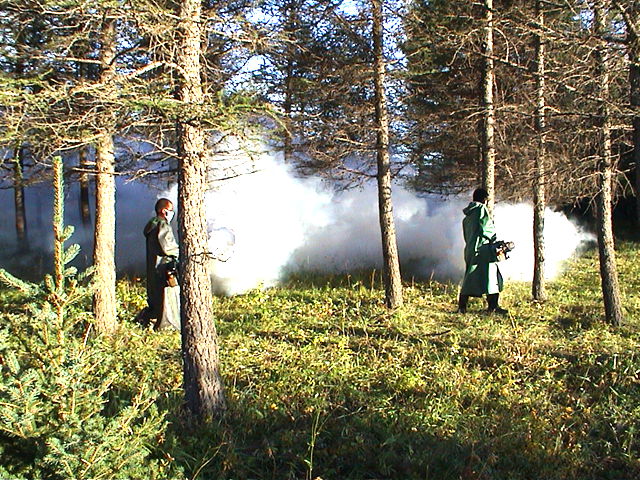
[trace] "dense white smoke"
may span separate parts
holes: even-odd
[[[299,271],[346,272],[380,267],[382,258],[376,187],[373,183],[362,188],[337,193],[330,190],[318,179],[296,177],[289,168],[269,154],[259,159],[257,172],[221,182],[207,197],[212,251],[223,252],[227,260],[215,262],[213,273],[215,291],[234,295],[255,287],[273,285],[287,273]],[[459,198],[420,197],[399,185],[394,185],[393,198],[399,249],[404,276],[459,281],[463,272],[463,241],[461,229],[462,210],[470,200]],[[532,209],[529,205],[497,204],[496,223],[499,238],[516,242],[516,248],[509,259],[500,265],[506,278],[529,281],[533,272]],[[550,279],[559,272],[562,264],[590,235],[582,231],[562,214],[546,210],[547,275]]]
[[[274,285],[290,272],[313,271],[342,273],[381,267],[382,258],[376,187],[373,182],[361,188],[337,193],[318,178],[300,178],[275,155],[268,152],[252,156],[253,162],[235,159],[236,167],[244,162],[246,171],[257,171],[217,183],[206,197],[210,248],[222,261],[215,261],[213,268],[214,289],[219,293],[236,294],[258,287]],[[462,210],[469,200],[469,194],[462,198],[420,197],[399,185],[394,185],[393,200],[403,277],[430,278],[459,282],[463,272]],[[176,200],[175,185],[167,191],[167,185],[152,187],[146,184],[118,179],[116,249],[118,271],[140,274],[144,271],[144,240],[141,230],[152,215],[155,199],[163,195]],[[505,278],[530,281],[533,268],[532,207],[524,204],[514,205],[497,203],[495,220],[499,239],[514,241],[517,245],[510,259],[500,264]],[[554,277],[562,267],[561,263],[592,236],[582,231],[562,214],[548,210],[545,219],[547,277]],[[27,189],[27,216],[32,246],[46,251],[51,249],[51,188],[45,185]],[[78,228],[71,241],[83,243],[82,257],[87,264],[91,262],[92,225],[82,227],[77,208],[77,185],[71,184],[66,197],[66,221]],[[0,255],[0,266],[14,265],[16,274],[25,268],[14,253],[15,234],[12,222],[0,222],[0,238],[6,247]],[[11,190],[0,190],[0,199],[6,205],[13,205]]]
[[[531,281],[533,273],[533,210],[531,205],[523,204],[498,204],[495,210],[495,224],[500,237],[506,240],[515,240],[516,248],[511,254],[511,258],[499,265],[506,278],[523,281]],[[554,278],[561,272],[564,262],[568,259],[581,247],[590,242],[596,241],[594,235],[586,232],[573,223],[562,213],[546,209],[545,214],[545,277]]]

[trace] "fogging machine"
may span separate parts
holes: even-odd
[[[178,262],[176,257],[170,257],[169,261],[165,264],[166,280],[168,287],[173,287],[178,286],[179,282],[178,277]]]
[[[497,261],[501,261],[505,260],[509,258],[509,254],[515,247],[515,243],[511,241],[495,240],[489,244],[495,257]]]

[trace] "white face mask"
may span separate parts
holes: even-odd
[[[167,210],[165,216],[168,223],[170,223],[174,217],[175,212],[172,210]]]

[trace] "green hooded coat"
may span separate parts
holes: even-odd
[[[465,242],[464,256],[466,268],[460,294],[471,296],[481,296],[485,294],[496,294],[503,290],[503,279],[498,267],[497,260],[490,244],[495,238],[495,226],[485,205],[479,202],[471,202],[463,211],[465,215],[463,222],[463,230]]]

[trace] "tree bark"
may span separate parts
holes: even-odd
[[[385,288],[385,302],[388,308],[396,308],[402,305],[403,297],[398,252],[391,194],[391,175],[389,145],[389,124],[384,82],[385,78],[385,65],[383,47],[383,23],[382,0],[372,0],[373,16],[374,75],[375,93],[375,112],[378,129],[377,134],[377,174],[379,213],[382,241],[383,258],[384,262],[383,273]]]
[[[94,311],[96,327],[100,333],[112,334],[117,328],[116,270],[115,261],[115,166],[114,144],[112,132],[106,128],[98,132],[98,139],[96,143],[96,180],[94,248],[94,256],[95,278],[97,286],[94,297]],[[114,74],[113,61],[116,54],[116,42],[115,19],[106,17],[103,24],[100,58],[101,62],[101,72],[100,81],[105,84]]]
[[[80,189],[79,204],[81,219],[84,226],[87,226],[91,224],[90,204],[89,200],[90,192],[89,175],[87,171],[89,167],[88,154],[88,147],[81,147],[79,151],[79,167],[81,171],[79,177],[79,185]]]
[[[287,3],[285,7],[287,12],[287,22],[284,33],[288,34],[286,50],[287,53],[284,84],[284,97],[283,106],[285,122],[284,139],[284,159],[285,163],[290,163],[292,159],[293,147],[292,127],[293,95],[294,90],[293,83],[295,79],[294,75],[295,65],[295,54],[296,48],[295,37],[298,26],[298,5],[293,1]]]
[[[192,114],[191,121],[178,124],[179,144],[179,216],[181,280],[181,315],[183,370],[183,382],[186,406],[190,413],[202,421],[221,414],[225,408],[224,394],[219,369],[217,333],[213,319],[206,223],[204,196],[206,189],[206,141],[205,132],[197,118],[199,110],[204,101],[204,95],[201,78],[201,40],[203,36],[201,29],[201,0],[181,0],[180,27],[181,43],[178,55],[178,63],[184,72],[178,96]]]
[[[94,241],[94,261],[96,285],[96,289],[94,297],[94,311],[96,327],[101,333],[111,334],[117,329],[117,315],[115,251],[115,190],[114,169],[115,163],[113,139],[110,133],[102,135],[98,140],[96,146],[96,203]]]
[[[635,178],[636,212],[637,222],[640,226],[640,112],[640,94],[640,41],[634,29],[628,27],[629,60],[630,62],[629,74],[630,92],[630,103],[635,112],[632,119],[632,124],[633,160],[635,164]],[[636,7],[639,14],[640,12],[640,7]]]
[[[495,160],[496,156],[495,147],[495,113],[493,97],[493,86],[495,82],[493,29],[493,0],[484,0],[484,7],[482,55],[483,59],[482,80],[482,114],[483,122],[481,135],[482,179],[483,186],[489,194],[486,205],[490,213],[493,213],[495,198]]]
[[[621,324],[623,320],[622,308],[616,263],[612,217],[612,203],[613,199],[612,186],[614,168],[611,141],[611,130],[609,109],[608,105],[609,93],[608,49],[603,39],[605,33],[604,0],[597,0],[594,11],[597,38],[598,44],[595,52],[600,104],[599,113],[600,154],[598,161],[598,181],[599,191],[596,198],[597,220],[597,232],[601,283],[603,294],[606,321],[612,325],[617,326]]]
[[[638,21],[640,14],[640,2],[636,1],[629,2],[621,0],[614,0],[613,4],[622,13],[627,37],[626,41],[629,64],[629,80],[630,102],[632,113],[631,121],[632,133],[632,162],[635,166],[635,175],[634,188],[636,203],[636,223],[640,226],[640,112],[640,78],[640,21]]]
[[[545,18],[542,0],[536,0],[536,14],[539,31],[536,35],[536,71],[537,93],[536,116],[536,132],[538,143],[535,155],[533,195],[534,202],[533,231],[534,255],[534,268],[532,286],[532,296],[535,301],[546,301],[545,282],[545,261],[544,216],[546,206],[545,191],[546,157],[546,125],[545,58],[545,47],[544,28]]]
[[[18,252],[24,252],[29,250],[29,245],[27,231],[26,211],[24,189],[24,148],[20,146],[16,148],[14,163],[14,198],[16,235],[18,243]]]

